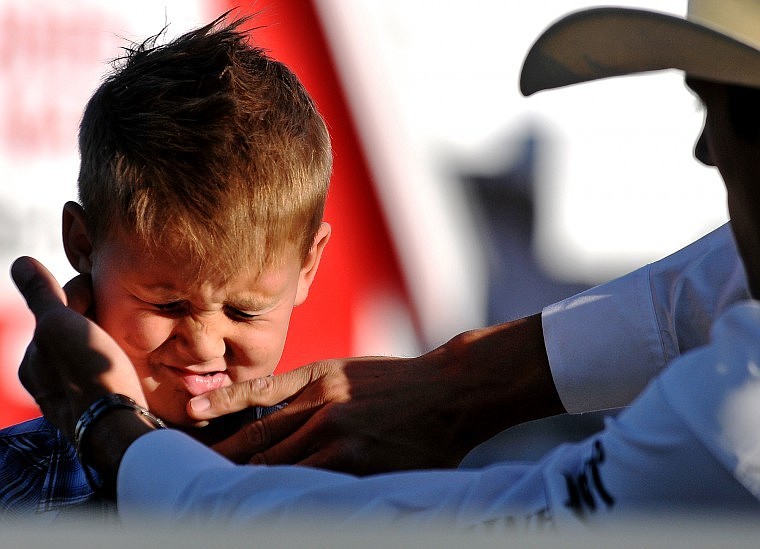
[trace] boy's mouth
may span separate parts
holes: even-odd
[[[173,368],[172,369],[178,376],[189,393],[194,397],[230,384],[230,379],[226,372],[219,371],[200,374]]]

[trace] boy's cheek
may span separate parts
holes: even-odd
[[[111,329],[106,328],[125,350],[128,354],[137,352],[140,356],[153,352],[164,344],[171,336],[174,324],[172,320],[155,315],[138,315],[131,313],[120,322],[110,323]]]
[[[261,342],[262,335],[259,331],[247,341],[239,341],[231,342],[233,354],[237,359],[236,363],[229,371],[232,381],[237,383],[262,377],[273,374],[280,362],[286,342],[283,334],[269,332]],[[263,343],[258,345],[254,343]]]

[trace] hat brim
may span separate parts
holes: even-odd
[[[527,96],[539,91],[609,77],[666,69],[680,69],[690,76],[709,80],[760,88],[760,50],[709,28],[684,19],[656,12],[624,8],[595,8],[570,14],[552,25],[538,38],[526,56],[521,72],[520,91]]]

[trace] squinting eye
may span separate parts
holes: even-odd
[[[245,321],[255,319],[258,315],[247,313],[235,308],[229,306],[224,308],[228,317],[234,320]]]
[[[156,304],[152,303],[150,305],[154,307],[158,310],[164,313],[171,314],[177,314],[183,312],[185,308],[184,302],[179,301],[175,302],[165,303],[160,303]]]

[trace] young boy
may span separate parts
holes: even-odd
[[[209,445],[220,440],[240,425],[240,415],[200,426],[185,414],[189,398],[221,386],[272,374],[282,354],[292,308],[305,301],[331,230],[322,220],[332,162],[329,138],[324,122],[298,79],[284,66],[248,43],[243,19],[227,23],[224,17],[161,46],[157,35],[130,50],[87,103],[80,129],[79,203],[69,202],[63,208],[63,243],[69,263],[91,282],[92,296],[69,296],[70,303],[83,300],[90,316],[118,342],[134,366],[151,412]],[[62,508],[99,500],[71,445],[49,422],[40,418],[0,431],[0,516],[35,513],[57,516]]]

